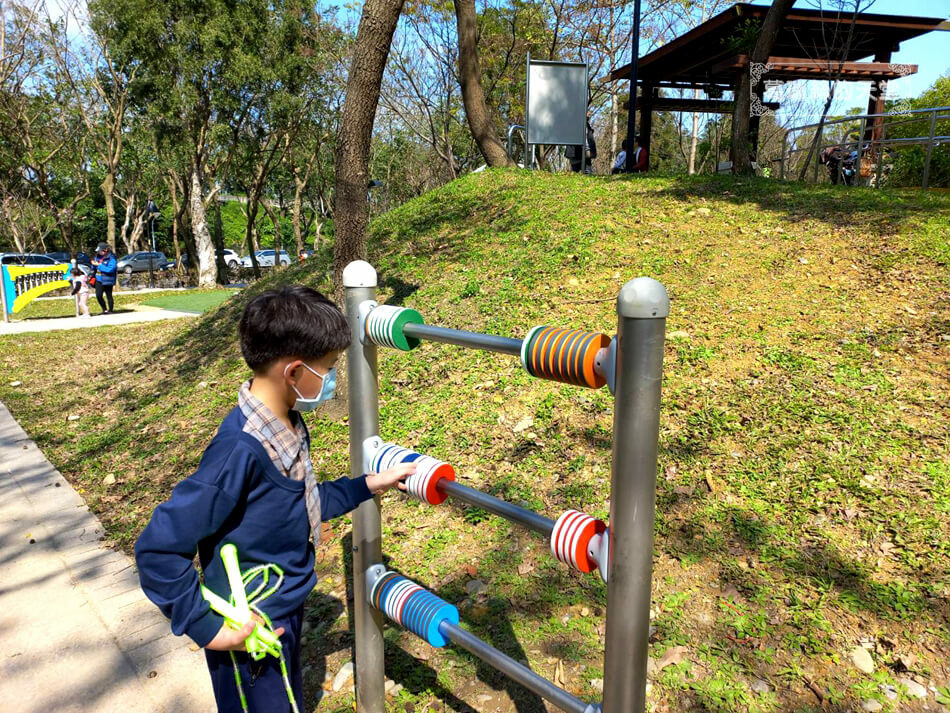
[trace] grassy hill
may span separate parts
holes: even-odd
[[[381,299],[419,309],[429,323],[520,337],[537,323],[615,331],[614,299],[622,282],[642,274],[663,281],[672,299],[664,368],[651,655],[665,665],[652,674],[649,700],[655,711],[847,711],[875,698],[887,709],[932,710],[950,695],[950,618],[950,419],[947,354],[950,349],[950,197],[788,184],[760,179],[601,177],[491,171],[457,180],[378,219],[371,228],[370,259],[381,275]],[[195,464],[247,373],[236,346],[235,325],[247,298],[277,281],[302,281],[328,290],[326,264],[310,261],[278,272],[196,321],[0,339],[0,397],[103,520],[113,543],[128,550],[154,507]],[[533,380],[510,358],[428,343],[408,354],[380,350],[381,434],[455,464],[460,481],[555,517],[569,506],[608,517],[612,404],[610,394]],[[606,589],[600,581],[554,564],[543,541],[479,510],[421,506],[391,492],[384,499],[384,546],[392,565],[459,605],[464,625],[584,698],[599,699]],[[541,703],[460,651],[430,649],[411,635],[391,627],[387,633],[387,673],[404,686],[389,709],[476,711],[541,711]],[[348,617],[342,605],[349,573],[348,520],[326,526],[317,565],[323,575],[309,611],[307,686],[312,695],[349,655]],[[312,420],[314,469],[328,478],[347,471],[346,411],[335,403]],[[874,673],[862,673],[851,663],[850,652],[862,644],[872,654]],[[338,692],[321,704],[326,711],[352,710],[349,696]],[[924,702],[911,697],[902,678],[933,686]],[[465,588],[474,578],[487,586],[476,594]]]

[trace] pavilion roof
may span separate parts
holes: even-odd
[[[937,29],[950,29],[950,23],[940,18],[860,13],[855,19],[849,51],[844,51],[845,40],[851,28],[853,13],[810,9],[792,9],[782,24],[769,60],[773,68],[766,77],[780,79],[812,79],[838,74],[839,62],[844,62],[841,79],[855,81],[892,78],[916,72],[916,65],[893,65],[886,62],[858,62],[863,59],[897,50],[902,42]],[[738,3],[638,60],[638,83],[646,82],[655,86],[718,85],[727,89],[734,85],[737,74],[748,62],[747,51],[736,42],[748,20],[762,22],[770,6]],[[629,78],[630,64],[610,72],[608,81]]]

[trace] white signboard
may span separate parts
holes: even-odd
[[[530,60],[528,64],[526,115],[526,144],[581,145],[585,143],[588,93],[588,69],[586,64]]]

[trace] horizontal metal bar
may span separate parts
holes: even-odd
[[[889,145],[905,145],[928,144],[931,140],[929,136],[922,137],[895,138],[885,139],[877,139],[861,142],[870,147],[875,147]],[[855,142],[845,142],[843,143],[834,143],[819,145],[819,149],[831,146],[856,147]],[[950,141],[950,136],[934,136],[932,142],[937,143],[946,141]],[[787,152],[789,156],[795,153],[805,153],[810,150],[807,148],[791,149]]]
[[[866,114],[844,117],[845,118],[827,120],[821,123],[817,123],[792,127],[787,130],[789,132],[813,128],[820,126],[826,126],[839,123],[845,123],[862,120],[862,118],[893,117],[901,117],[910,114],[922,114],[934,112],[941,112],[946,110],[950,110],[950,106],[943,106],[939,107],[926,108],[897,113]]]
[[[410,323],[403,326],[403,332],[407,336],[425,340],[451,344],[520,356],[522,340],[459,330],[423,324]]]
[[[443,621],[439,626],[440,633],[451,641],[530,690],[568,713],[592,713],[599,710],[599,706],[582,701],[549,681],[464,629],[447,621]]]
[[[535,531],[549,538],[554,527],[555,521],[524,508],[517,506],[495,497],[452,481],[442,478],[436,484],[437,490],[453,498],[483,509]]]

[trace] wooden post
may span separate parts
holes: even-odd
[[[884,114],[885,107],[887,79],[877,78],[872,83],[870,93],[867,114]],[[883,123],[883,117],[874,117],[869,123],[862,138],[862,142],[871,142],[871,154],[882,153],[882,147],[878,146],[881,138]],[[891,62],[891,47],[876,52],[874,62]]]
[[[654,96],[655,88],[652,84],[644,83],[642,86],[642,94],[640,98],[640,145],[646,151],[647,159],[647,170],[649,170],[652,126]]]
[[[750,158],[752,162],[757,162],[758,156],[758,149],[760,122],[761,116],[757,113],[750,115],[748,136],[749,138],[749,144],[751,148],[751,154]],[[760,81],[753,89],[755,95],[758,99],[758,105],[763,107],[764,93],[764,82]]]

